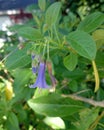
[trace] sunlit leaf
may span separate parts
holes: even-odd
[[[65,129],[65,124],[63,120],[59,117],[46,117],[43,121],[48,125],[52,127],[54,129],[58,129],[56,130],[60,129],[58,130],[62,129]]]
[[[45,11],[46,5],[46,0],[38,0],[38,4],[41,10],[44,11]]]

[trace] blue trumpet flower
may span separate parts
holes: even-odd
[[[33,85],[30,86],[30,88],[37,88],[35,87],[42,88],[50,88],[49,84],[48,86],[45,79],[45,70],[46,66],[45,62],[40,62],[38,73],[38,75],[36,81]]]

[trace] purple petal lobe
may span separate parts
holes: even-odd
[[[31,56],[32,60],[34,60],[35,56],[33,53]]]
[[[33,65],[32,70],[33,73],[37,73],[38,69],[38,67],[34,67]]]

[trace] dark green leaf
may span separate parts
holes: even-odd
[[[9,130],[9,129],[12,130],[20,130],[19,127],[19,125],[17,117],[13,112],[10,112],[8,116],[8,118],[6,122],[6,128]]]
[[[81,22],[80,23],[78,26],[78,30],[82,30],[86,32],[92,32],[93,31],[101,25],[104,21],[104,14],[100,12],[96,12],[94,13],[93,13],[89,15]]]
[[[64,64],[67,69],[71,71],[74,70],[77,64],[78,60],[77,55],[73,53],[69,53],[71,54],[67,56],[64,58]]]
[[[69,87],[71,91],[76,92],[78,91],[78,82],[77,84],[76,80],[73,80],[69,82]]]
[[[104,67],[104,52],[102,52],[98,51],[96,57],[96,59],[95,60],[98,67]]]
[[[79,110],[83,109],[83,107],[82,103],[81,103],[77,101],[73,101],[73,100],[68,98],[64,98],[59,95],[51,94],[52,95],[45,96],[38,98],[29,100],[28,103],[31,108],[37,113],[42,115],[49,116],[57,117],[58,116],[62,117],[66,116],[71,115],[74,113],[79,111]]]
[[[94,60],[96,55],[96,44],[92,38],[88,33],[81,31],[75,31],[71,33],[67,36],[67,40],[70,46],[80,55],[91,60]]]

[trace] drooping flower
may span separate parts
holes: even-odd
[[[47,85],[45,77],[45,70],[46,66],[45,62],[40,62],[38,73],[38,75],[36,81],[33,85],[30,86],[30,88],[37,88],[35,87],[44,88],[51,88],[49,87],[51,86]]]
[[[52,83],[52,87],[55,87],[57,83],[57,81],[53,74],[52,73],[52,62],[51,61],[47,61],[47,67],[51,81]]]
[[[51,74],[50,75],[49,73],[52,84],[52,87],[56,87],[57,81],[55,77]]]

